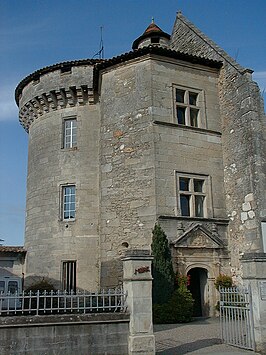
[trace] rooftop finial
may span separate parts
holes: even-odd
[[[154,17],[152,17],[152,23],[154,23]]]

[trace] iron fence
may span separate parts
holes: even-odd
[[[251,293],[249,288],[241,287],[234,287],[230,288],[219,288],[220,296],[220,315],[222,339],[225,343],[236,346],[241,348],[250,349],[254,350],[254,331],[252,314],[251,299]]]
[[[9,315],[37,315],[46,314],[69,313],[122,312],[126,312],[126,294],[122,288],[116,288],[114,289],[102,290],[99,292],[94,292],[80,291],[76,292],[58,291],[42,291],[33,292],[11,293],[6,294],[0,293],[0,316]]]

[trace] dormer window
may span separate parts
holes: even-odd
[[[139,37],[133,42],[132,49],[135,50],[143,47],[148,46],[151,44],[156,44],[162,47],[166,47],[167,48],[169,47],[170,35],[161,30],[154,22],[154,20],[152,20],[152,22],[146,29],[143,34]]]
[[[151,44],[159,44],[160,40],[160,38],[158,37],[151,37]]]

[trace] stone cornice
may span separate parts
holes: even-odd
[[[22,93],[23,88],[32,81],[38,81],[42,75],[58,70],[60,70],[63,72],[68,71],[66,70],[71,70],[72,67],[76,67],[94,65],[101,62],[106,60],[94,59],[81,59],[83,60],[66,61],[68,62],[57,63],[53,65],[45,67],[34,72],[26,77],[20,82],[16,88],[15,93],[15,99],[18,106],[19,106],[19,102],[20,96]]]
[[[94,96],[93,89],[88,87],[87,85],[81,85],[80,87],[72,86],[68,88],[62,88],[58,90],[52,90],[48,92],[45,92],[31,99],[20,109],[19,114],[19,121],[24,128],[28,133],[30,125],[33,121],[43,115],[52,111],[59,110],[68,107],[81,106],[87,104],[94,104]]]

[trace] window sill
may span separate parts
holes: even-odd
[[[77,151],[78,149],[78,147],[74,147],[68,148],[62,147],[61,149],[64,151]]]
[[[59,219],[58,221],[65,224],[72,224],[76,222],[76,218],[72,219],[68,219],[70,220],[66,219]]]
[[[169,219],[176,220],[195,221],[199,221],[210,222],[214,223],[227,225],[229,223],[229,219],[225,218],[221,218],[205,217],[197,217],[179,216],[161,215],[157,218],[166,220]]]
[[[221,136],[221,132],[211,130],[204,128],[190,126],[178,124],[177,123],[167,122],[155,120],[156,121],[153,121],[154,124],[159,125],[165,126],[182,129],[187,130],[195,131],[196,132],[207,133],[209,134]]]

